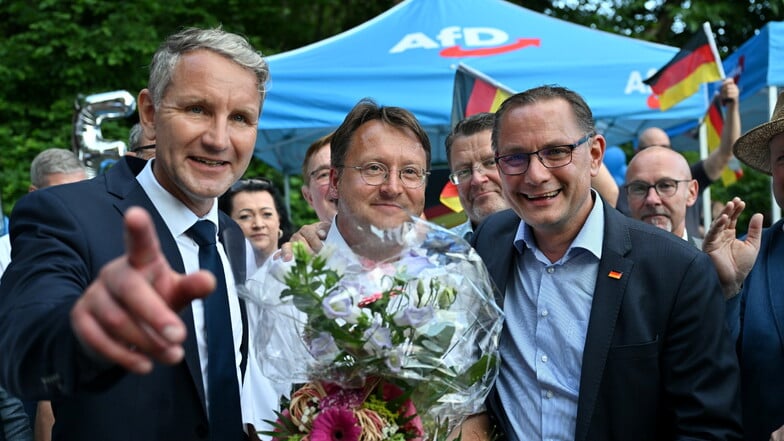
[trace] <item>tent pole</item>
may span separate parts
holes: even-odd
[[[712,203],[711,190],[709,185],[701,194],[701,199],[702,205],[701,207],[704,232],[707,233],[710,228],[712,213],[711,207]],[[704,121],[700,121],[699,137],[700,153],[700,158],[704,161],[708,156],[707,133],[707,126]]]
[[[285,206],[289,220],[292,220],[292,215],[290,197],[290,175],[285,172],[283,176],[284,190],[284,200]]]
[[[771,213],[772,217],[771,224],[777,222],[781,217],[781,207],[777,204],[773,190],[773,183],[772,176],[770,180],[771,186]],[[777,97],[777,86],[768,86],[769,110],[769,121],[775,108]]]

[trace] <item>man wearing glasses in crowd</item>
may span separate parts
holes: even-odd
[[[330,188],[337,196],[337,214],[324,243],[344,243],[355,254],[374,261],[380,261],[387,257],[384,253],[390,250],[378,245],[378,239],[372,228],[386,229],[398,227],[412,216],[420,216],[424,209],[426,180],[429,173],[431,154],[429,138],[414,116],[406,110],[398,107],[382,107],[370,100],[361,100],[349,113],[332,138]]]
[[[468,241],[479,223],[488,216],[509,207],[502,194],[500,180],[491,145],[491,135],[495,117],[494,113],[482,112],[470,116],[457,123],[445,140],[446,154],[451,172],[449,176],[450,181],[457,187],[460,202],[469,220],[451,230]],[[592,180],[592,186],[607,200],[613,205],[618,198],[619,189],[608,169],[602,164],[599,172]]]
[[[330,175],[331,165],[330,161],[332,132],[318,139],[312,143],[306,152],[302,167],[303,183],[301,190],[303,197],[315,211],[319,220],[323,222],[331,222],[336,212],[336,197],[330,190]]]
[[[500,340],[502,363],[496,386],[488,399],[488,408],[497,425],[510,440],[547,439],[605,440],[610,439],[741,439],[737,360],[723,321],[724,306],[718,278],[709,257],[668,233],[631,219],[611,208],[591,186],[591,178],[598,173],[605,148],[605,139],[595,131],[591,109],[578,94],[559,86],[543,86],[509,97],[497,111],[492,140],[503,192],[512,209],[489,216],[475,231],[472,241],[497,285],[506,320]]]
[[[689,165],[681,154],[671,149],[656,146],[648,148],[636,154],[629,164],[626,174],[626,194],[631,217],[658,227],[688,241],[700,249],[703,240],[688,234],[686,227],[686,210],[696,202],[698,191],[698,182],[692,178]]]

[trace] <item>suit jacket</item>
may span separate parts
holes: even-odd
[[[784,370],[784,291],[780,285],[784,279],[784,233],[782,229],[783,221],[779,221],[763,233],[758,257],[752,270],[745,280],[740,294],[727,302],[727,317],[730,328],[737,341],[737,349],[741,370],[741,383],[744,431],[747,440],[769,440],[771,432],[784,425],[784,384],[780,381]]]
[[[575,441],[594,440],[741,439],[738,367],[729,336],[723,322],[724,308],[718,277],[708,257],[680,238],[644,223],[628,218],[605,203],[604,240],[585,343],[579,391]],[[483,259],[499,291],[501,306],[507,284],[514,277],[516,253],[513,242],[520,219],[513,211],[507,210],[487,218],[474,233],[473,244]],[[508,418],[496,392],[492,390],[487,405],[501,428],[508,427]],[[609,277],[610,272],[621,272],[621,278]],[[516,326],[506,321],[505,326]]]
[[[149,212],[155,224],[162,250],[174,271],[185,272],[175,240],[135,177],[144,166],[145,161],[125,157],[105,174],[87,181],[44,189],[28,194],[17,203],[11,218],[13,257],[0,286],[0,345],[6,353],[0,359],[0,381],[14,394],[31,399],[51,399],[56,420],[53,433],[53,440],[196,440],[209,436],[202,378],[191,308],[187,306],[180,314],[188,329],[184,361],[174,366],[157,364],[149,375],[135,375],[89,356],[77,341],[70,324],[69,313],[78,298],[106,263],[124,253],[123,232],[123,214],[130,206],[141,206]],[[237,280],[244,280],[244,238],[238,226],[221,213],[221,239],[230,243],[226,248]]]

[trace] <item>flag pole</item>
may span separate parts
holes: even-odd
[[[703,30],[707,37],[709,46],[716,62],[718,72],[722,80],[726,78],[726,74],[723,67],[723,64],[719,55],[710,23],[706,21],[703,24]],[[702,198],[702,211],[704,232],[707,232],[710,226],[712,213],[712,199],[710,186],[703,191]],[[707,129],[705,120],[708,116],[710,112],[706,112],[699,130],[700,146],[700,156],[703,161],[709,156],[707,137]],[[716,91],[715,95],[708,98],[708,111],[713,104],[713,100],[717,98],[719,91]]]
[[[718,52],[713,33],[709,22],[703,22],[703,29],[707,36],[710,47],[715,59],[718,60],[717,64],[717,68],[722,79],[726,78],[726,76],[721,59]]]

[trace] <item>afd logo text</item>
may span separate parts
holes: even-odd
[[[439,55],[443,57],[457,57],[493,55],[520,49],[527,46],[540,46],[540,38],[520,38],[513,42],[507,44],[510,40],[509,35],[500,29],[487,27],[465,27],[451,26],[442,29],[439,33],[432,38],[422,32],[415,32],[404,35],[401,40],[390,49],[389,53],[393,54],[415,49],[423,49],[427,50],[440,49]]]

